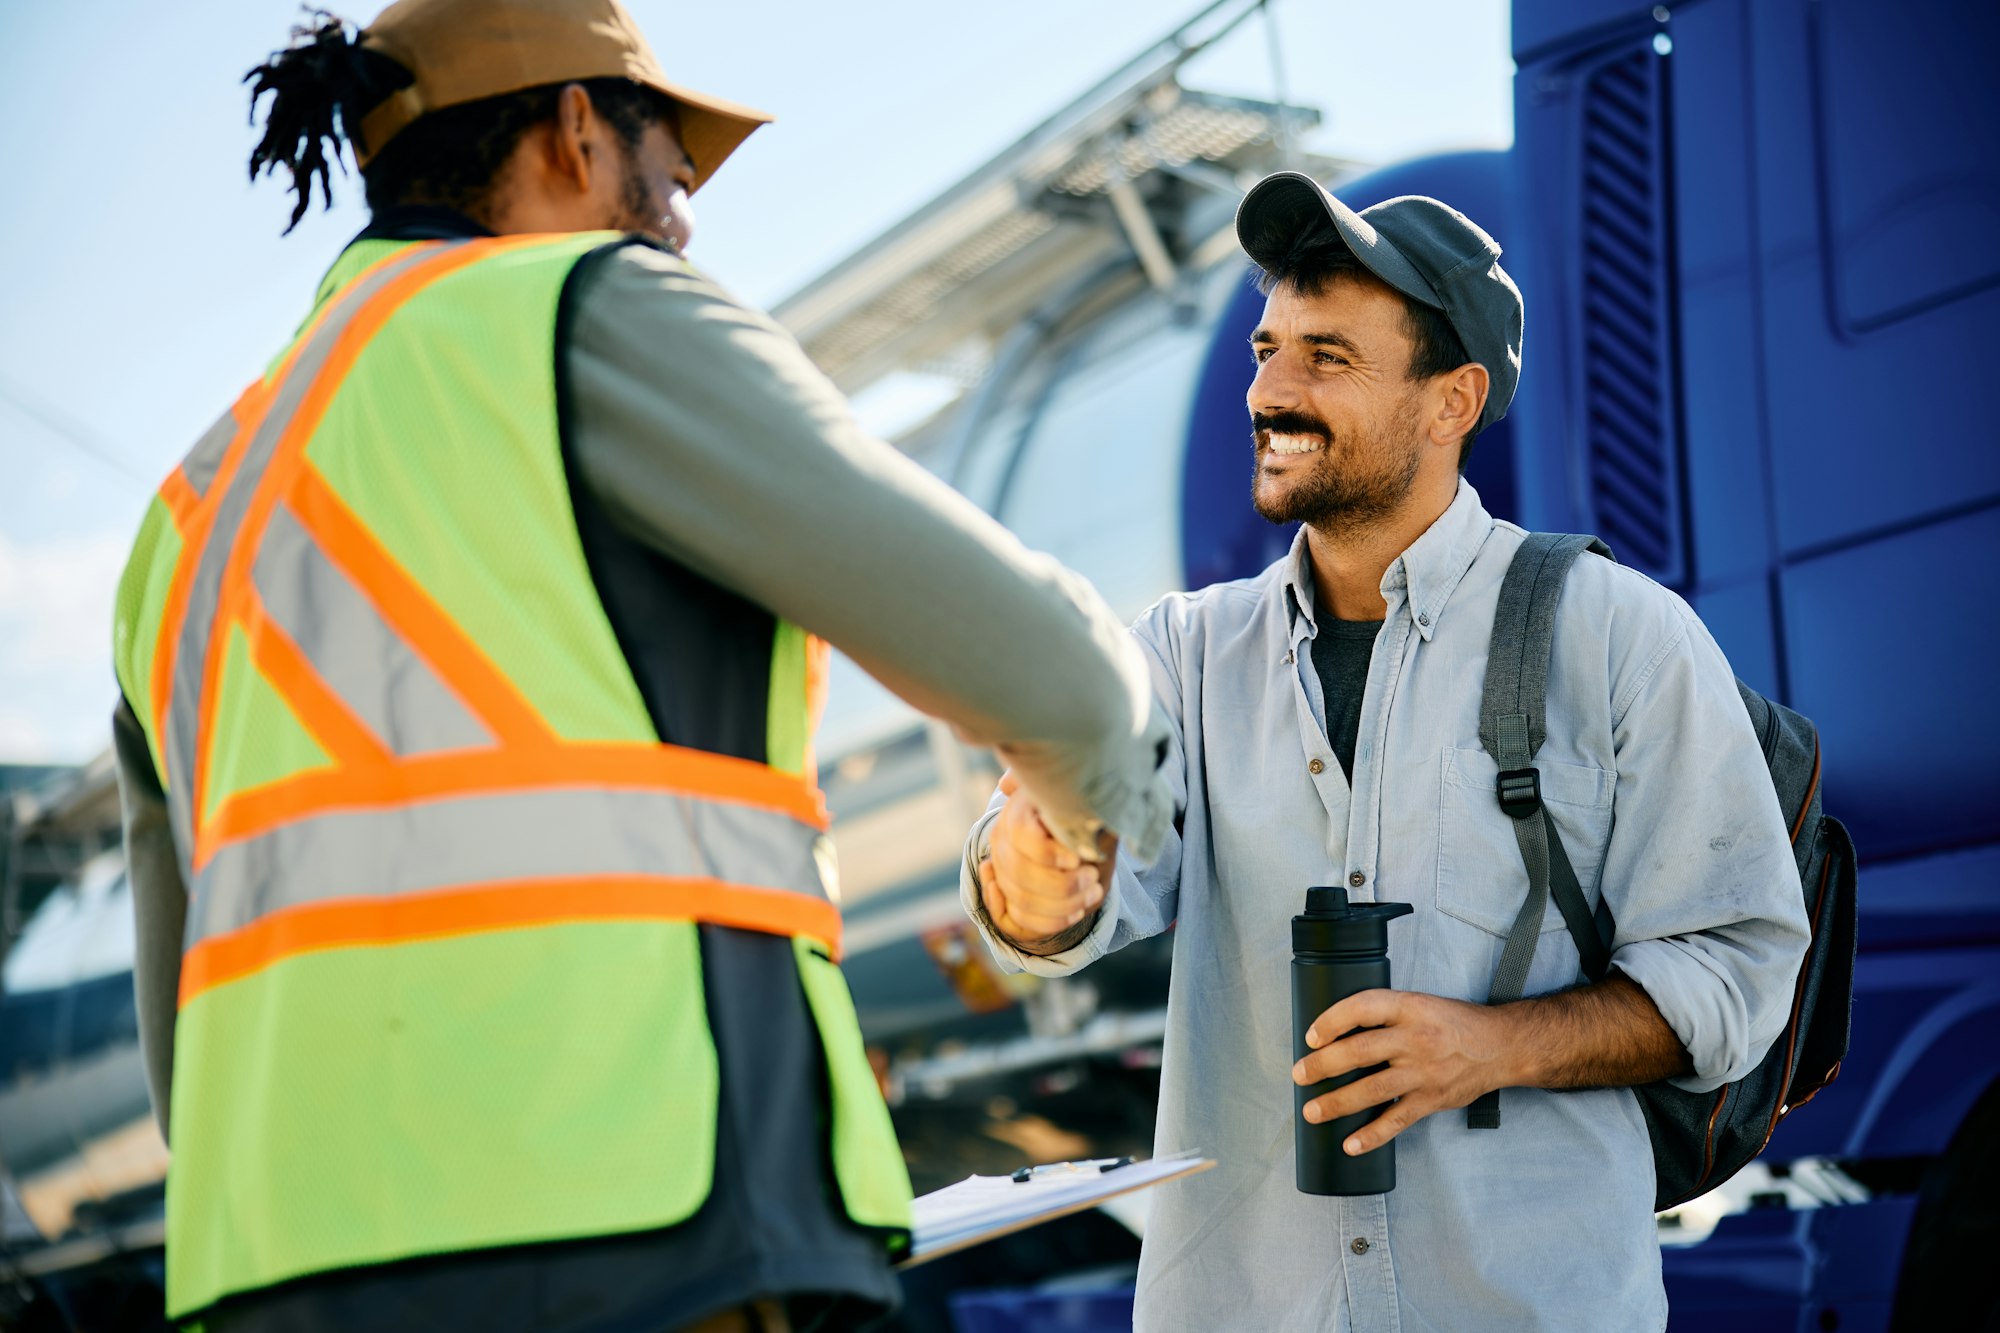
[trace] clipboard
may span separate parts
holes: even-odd
[[[1005,1235],[1088,1209],[1110,1198],[1196,1174],[1216,1165],[1213,1159],[1185,1154],[1108,1166],[1102,1161],[1052,1164],[1026,1169],[1030,1177],[977,1175],[914,1200],[911,1253],[894,1267],[907,1269]]]

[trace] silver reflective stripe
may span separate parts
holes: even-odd
[[[183,460],[181,470],[197,497],[205,497],[230,443],[236,436],[239,426],[234,409],[227,411],[217,420]]]
[[[641,874],[712,878],[732,884],[828,896],[815,850],[822,835],[789,816],[746,806],[662,792],[568,787],[437,800],[373,810],[329,813],[287,824],[217,851],[196,880],[187,923],[186,946],[233,931],[282,908],[337,899],[378,898],[491,882],[546,877]]]
[[[401,756],[490,745],[494,739],[396,631],[385,622],[376,607],[328,557],[288,507],[277,505],[258,551],[252,577],[268,614],[294,641],[328,685],[391,752]]]
[[[201,690],[216,616],[221,581],[249,505],[295,411],[316,379],[352,316],[371,298],[411,266],[452,246],[413,246],[335,298],[338,303],[299,352],[257,428],[216,511],[213,527],[199,555],[177,644],[169,695],[165,752],[170,781],[169,806],[177,845],[186,856],[194,846],[194,790]]]

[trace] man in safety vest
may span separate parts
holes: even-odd
[[[1061,839],[1088,852],[1099,828],[1142,850],[1161,840],[1170,805],[1156,768],[1168,734],[1130,640],[1095,595],[886,445],[866,437],[790,336],[686,265],[687,199],[765,117],[671,83],[616,0],[401,0],[359,34],[327,17],[253,74],[272,103],[252,168],[291,170],[301,217],[345,137],[360,164],[374,221],[334,262],[301,329],[164,482],[142,525],[117,598],[117,738],[138,929],[139,1016],[156,1106],[174,1151],[167,1193],[168,1313],[211,1329],[742,1329],[864,1324],[897,1301],[888,1261],[908,1243],[910,1186],[838,966],[841,928],[811,741],[830,640],[912,703],[1000,751]]]

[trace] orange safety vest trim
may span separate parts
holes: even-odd
[[[270,913],[244,929],[197,944],[183,955],[179,1000],[182,1007],[202,992],[257,971],[281,959],[322,949],[391,944],[490,930],[580,921],[683,918],[774,934],[838,938],[840,927],[838,906],[788,891],[756,888],[710,879],[639,875],[612,877],[591,875],[462,886],[445,892],[310,904]]]
[[[322,307],[273,373],[243,393],[232,412],[235,430],[204,493],[178,468],[161,492],[186,546],[173,576],[152,665],[153,712],[172,782],[184,785],[177,807],[198,895],[209,893],[206,874],[226,850],[322,816],[571,789],[628,791],[742,805],[823,832],[829,819],[816,783],[749,760],[655,742],[566,742],[318,474],[304,450],[362,349],[403,304],[432,283],[469,264],[549,237],[413,244],[371,265]],[[687,918],[824,940],[837,957],[841,927],[836,905],[801,892],[690,874],[650,874],[626,872],[459,883],[407,894],[282,904],[210,937],[191,929],[180,1002],[293,954],[346,945],[426,938],[522,925],[619,917]],[[251,573],[257,552],[280,506],[492,738],[492,744],[399,756],[361,719],[266,607]],[[228,795],[208,814],[208,747],[220,686],[224,639],[234,628],[245,633],[252,661],[333,760],[332,765]],[[206,587],[213,587],[212,612],[198,616]]]

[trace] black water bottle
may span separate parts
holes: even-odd
[[[1413,911],[1408,903],[1350,904],[1342,887],[1309,887],[1305,912],[1293,918],[1292,1005],[1296,1061],[1309,1053],[1306,1031],[1333,1004],[1360,991],[1389,988],[1388,921]],[[1394,1142],[1358,1156],[1345,1155],[1341,1146],[1347,1136],[1374,1119],[1383,1108],[1379,1106],[1317,1125],[1303,1119],[1304,1104],[1377,1071],[1378,1066],[1351,1072],[1304,1087],[1295,1086],[1295,1148],[1297,1189],[1313,1195],[1357,1196],[1384,1193],[1395,1187]]]

